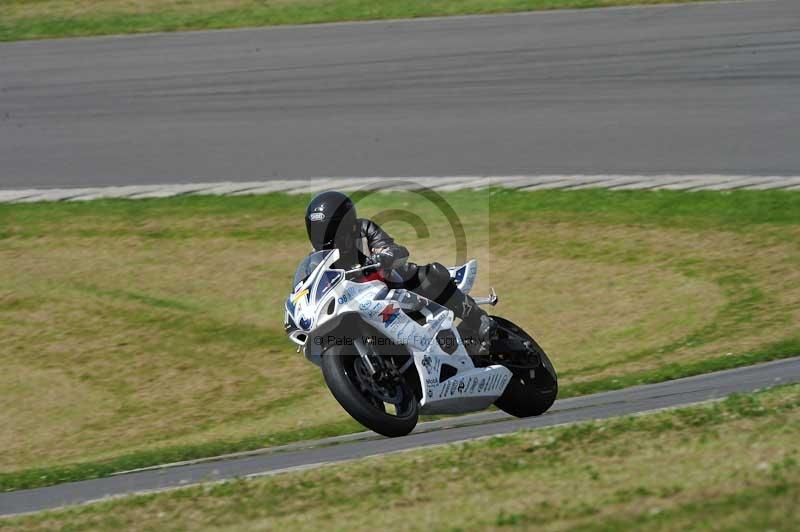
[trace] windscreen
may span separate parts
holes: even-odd
[[[322,263],[331,251],[329,250],[325,250],[321,251],[316,251],[307,256],[299,265],[295,273],[292,285],[294,287],[309,276],[320,263]]]
[[[331,271],[326,271],[321,274],[314,297],[315,301],[320,301],[330,289],[331,289],[341,280],[343,276],[341,272]]]

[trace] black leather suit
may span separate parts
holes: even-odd
[[[348,254],[340,249],[341,256],[338,266],[347,269],[367,264],[368,257],[377,254],[387,255],[394,258],[390,269],[400,274],[401,282],[389,282],[389,287],[397,289],[401,288],[410,290],[436,302],[452,310],[457,317],[461,318],[470,326],[477,328],[481,315],[485,314],[474,302],[471,298],[459,290],[446,267],[439,263],[419,265],[408,261],[409,253],[407,248],[396,243],[393,238],[375,223],[367,219],[357,219],[359,229],[355,249]]]

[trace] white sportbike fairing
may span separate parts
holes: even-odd
[[[293,291],[286,301],[285,327],[290,339],[302,348],[310,361],[322,367],[326,382],[336,398],[353,417],[369,428],[386,435],[395,436],[411,432],[419,414],[450,414],[480,410],[494,403],[514,415],[538,415],[548,409],[557,394],[556,374],[546,355],[524,331],[507,321],[497,318],[500,328],[498,339],[492,346],[492,354],[482,356],[469,350],[454,322],[453,311],[410,291],[389,289],[382,280],[364,280],[365,267],[347,272],[332,267],[339,257],[338,250],[313,252],[298,267]],[[462,266],[449,269],[460,290],[469,292],[477,275],[477,262],[473,260]],[[495,305],[497,298],[493,292],[489,298],[475,298],[479,303]],[[501,352],[495,353],[495,343]]]

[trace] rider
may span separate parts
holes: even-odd
[[[443,305],[454,312],[470,330],[475,332],[482,348],[487,349],[489,343],[495,335],[496,323],[472,298],[458,289],[447,268],[438,262],[421,266],[407,261],[410,252],[396,242],[372,220],[357,218],[355,206],[349,197],[337,191],[327,191],[319,194],[312,199],[307,208],[305,218],[308,235],[312,245],[316,251],[338,248],[341,255],[336,267],[347,269],[374,264],[387,271],[395,270],[402,279],[402,283],[387,283],[394,288],[405,288]]]

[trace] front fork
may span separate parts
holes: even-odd
[[[387,363],[386,357],[381,357],[375,350],[369,341],[365,341],[361,338],[356,338],[354,344],[359,355],[370,374],[376,381],[388,377],[395,379],[399,379],[402,375],[413,363],[413,355],[409,355],[408,359],[400,368],[396,368],[391,362]]]

